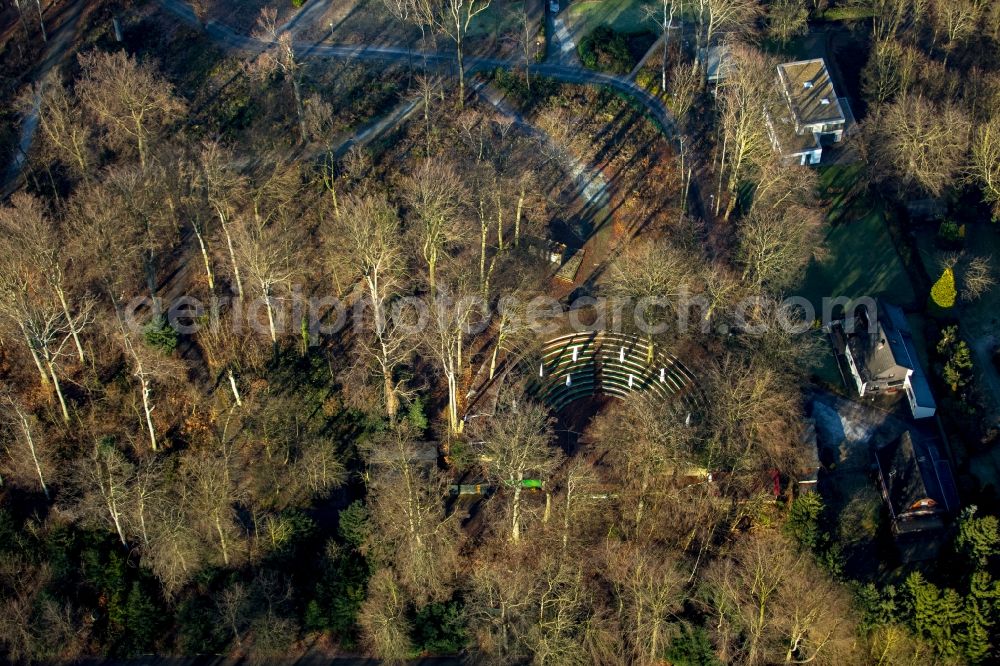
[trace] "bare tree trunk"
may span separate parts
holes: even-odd
[[[147,164],[147,150],[146,141],[140,125],[137,129],[137,145],[140,161],[140,165],[144,171]]]
[[[221,520],[217,511],[215,514],[215,525],[220,541],[220,546],[224,560],[224,564],[228,565],[229,563],[228,547],[223,529],[221,525]]]
[[[497,211],[497,222],[498,244],[498,251],[502,252],[504,249],[503,216],[501,198],[499,190],[499,186],[497,186],[495,200]]]
[[[70,312],[67,301],[65,297],[64,291],[60,285],[56,285],[54,288],[57,294],[69,327],[71,335],[78,352],[78,356],[81,363],[85,363],[85,355],[79,337],[77,328],[74,320]]]
[[[386,412],[391,422],[394,421],[398,413],[399,405],[399,398],[395,389],[395,383],[389,368],[383,366],[383,376],[386,405]]]
[[[725,162],[728,139],[728,133],[724,136],[719,169],[719,179],[717,191],[717,197],[715,203],[714,215],[718,216],[721,202],[721,196],[725,167]]]
[[[227,368],[227,372],[229,381],[237,406],[242,407],[242,402],[241,398],[233,372],[231,368]]]
[[[307,138],[307,134],[304,116],[304,108],[301,93],[301,83],[297,75],[292,74],[292,84],[300,132],[300,140],[304,143]]]
[[[502,323],[501,328],[498,332],[498,338],[493,350],[489,370],[489,381],[494,378],[498,355],[503,339]]]
[[[480,292],[484,293],[487,244],[488,226],[483,206],[483,200],[480,199],[479,213],[481,220],[481,236],[479,266],[479,278]]]
[[[113,498],[108,499],[109,506],[108,507],[119,538],[124,547],[128,548],[128,544],[122,528],[120,514],[117,508],[117,504]]]
[[[270,336],[273,344],[277,347],[277,335],[273,309],[269,290],[265,289],[264,292],[264,299],[268,317],[268,321]]]
[[[145,377],[140,377],[141,391],[141,395],[147,428],[150,439],[151,447],[154,452],[158,450],[157,440],[154,425],[152,421],[151,415],[155,407],[150,402],[151,388],[148,381]]]
[[[511,520],[511,539],[515,544],[520,542],[520,501],[522,489],[521,480],[522,482],[521,474],[513,480],[515,485],[514,490],[511,509],[512,513]]]
[[[681,206],[682,214],[687,211],[687,184],[685,178],[685,160],[684,137],[679,135],[680,159],[680,168],[682,180],[682,187],[684,194],[681,201]]]
[[[109,462],[107,470],[107,479],[105,480],[102,466],[109,460],[102,461],[101,457],[99,453],[99,449],[95,449],[96,454],[94,460],[97,467],[96,474],[96,479],[107,509],[114,525],[122,545],[127,548],[128,544],[122,526],[120,512],[117,505],[114,473],[112,467]]]
[[[667,83],[666,76],[668,49],[670,32],[672,25],[675,8],[674,2],[670,2],[669,14],[667,11],[666,0],[664,0],[664,4],[663,8],[664,12],[663,47],[661,62],[661,90],[664,95],[667,93]]]
[[[38,12],[40,29],[43,41],[47,42],[47,32],[45,26],[40,0],[35,0],[36,7]]]
[[[13,0],[13,5],[17,8],[19,19],[25,34],[26,41],[30,39],[30,35],[29,31],[20,2],[22,0]]]
[[[41,382],[43,386],[48,386],[49,382],[49,379],[40,359],[38,353],[24,324],[19,322],[19,326],[24,336],[26,343],[40,376]]]
[[[436,294],[436,274],[437,252],[436,248],[431,247],[425,256],[428,264],[428,276],[430,295],[433,299]]]
[[[203,236],[200,229],[199,225],[193,224],[192,226],[198,241],[204,264],[209,287],[211,291],[214,291],[214,276],[209,256],[207,252],[207,247]]]
[[[49,491],[45,482],[43,474],[37,454],[27,415],[16,405],[12,405],[19,419],[22,431],[29,449],[32,460],[39,478],[40,484],[46,499],[50,499]]]
[[[156,275],[155,258],[152,252],[147,250],[144,254],[144,267],[145,277],[152,304],[152,308],[154,316],[159,316],[161,312],[160,300],[157,295]]]
[[[465,76],[463,54],[463,49],[461,31],[459,28],[456,40],[456,49],[458,70],[459,82],[459,93],[458,108],[463,110],[465,97]]]
[[[447,380],[449,404],[449,421],[452,433],[459,433],[458,426],[456,392],[456,384],[453,371],[449,372]]]
[[[46,364],[50,373],[52,381],[61,409],[63,419],[66,424],[69,424],[70,418],[65,400],[61,388],[55,368],[54,362],[50,359],[46,359]]]
[[[525,188],[523,185],[520,190],[515,213],[514,238],[514,246],[519,248],[520,234],[520,229],[523,210],[526,194]]]
[[[239,264],[236,258],[233,241],[223,212],[216,210],[220,221],[220,225],[226,238],[228,252],[230,257],[233,271],[233,276],[236,288],[236,294],[238,298],[242,298],[244,293],[243,288],[242,281],[239,269]]]

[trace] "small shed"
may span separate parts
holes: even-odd
[[[818,454],[818,443],[815,420],[810,418],[806,420],[806,426],[801,437],[802,455],[803,463],[797,478],[797,484],[800,493],[808,493],[815,492],[818,484],[818,475],[821,465]]]
[[[718,85],[727,78],[733,67],[730,49],[728,44],[722,44],[706,48],[702,48],[699,53],[701,61],[705,69],[706,81],[710,84]]]

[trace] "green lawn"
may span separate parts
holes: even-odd
[[[861,166],[839,167],[835,166],[822,169],[820,175],[822,195],[831,205],[825,236],[824,252],[819,260],[814,260],[809,267],[799,294],[809,299],[817,309],[817,317],[821,314],[822,298],[843,296],[854,298],[865,296],[882,297],[898,305],[907,306],[915,304],[916,296],[905,268],[892,242],[883,213],[854,188]]]
[[[521,30],[521,13],[525,3],[519,0],[502,0],[498,2],[494,0],[486,10],[474,17],[469,27],[468,37],[472,38],[481,37],[499,36],[512,31]]]
[[[620,32],[636,32],[646,30],[657,31],[654,23],[644,20],[642,7],[653,7],[659,4],[653,0],[579,0],[569,5],[560,15],[574,39],[578,39],[587,34],[600,25],[605,24]]]

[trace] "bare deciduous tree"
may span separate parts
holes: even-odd
[[[301,140],[306,141],[308,137],[301,87],[304,67],[296,55],[291,33],[280,28],[277,22],[277,10],[271,6],[262,9],[253,32],[253,37],[266,43],[266,47],[248,69],[249,73],[259,78],[267,78],[278,70],[291,84]]]
[[[962,42],[969,38],[976,29],[982,14],[983,3],[978,0],[932,0],[931,5],[930,17],[935,36],[935,42],[939,39],[943,40],[942,47],[948,55]]]
[[[453,167],[449,164],[425,158],[403,182],[404,196],[414,212],[413,236],[419,255],[426,267],[428,284],[432,298],[436,293],[439,264],[442,256],[463,237],[458,217],[460,208],[462,187],[461,182]]]
[[[134,145],[143,168],[147,167],[150,142],[160,135],[184,110],[183,102],[175,96],[172,86],[147,62],[140,62],[123,51],[108,53],[95,50],[79,55],[82,74],[76,85],[77,97],[105,128],[107,141],[112,147],[120,149],[128,145]]]
[[[631,243],[613,260],[607,285],[611,294],[634,304],[636,321],[640,316],[647,325],[673,330],[669,323],[676,320],[677,308],[686,296],[697,294],[701,290],[698,259],[685,250],[665,241],[637,240]]]
[[[465,94],[465,77],[464,54],[465,39],[472,21],[475,17],[488,9],[490,5],[490,0],[433,0],[433,9],[430,15],[435,28],[453,42],[456,52],[459,80],[459,85],[457,105],[461,108],[464,104]]]
[[[36,563],[33,558],[23,557],[15,552],[5,552],[0,555],[0,590],[3,594],[4,603],[0,605],[0,644],[4,649],[7,658],[13,662],[50,662],[65,658],[79,658],[87,635],[79,629],[81,619],[70,604],[61,602],[46,590],[53,578],[48,563]]]
[[[0,397],[1,402],[5,407],[2,417],[9,427],[13,438],[21,441],[30,458],[30,463],[38,480],[39,486],[47,500],[51,497],[43,468],[49,469],[50,459],[47,451],[43,449],[39,437],[41,430],[37,420],[26,408],[20,399],[5,387]]]
[[[798,444],[800,437],[801,410],[798,395],[786,387],[783,378],[777,370],[727,355],[706,378],[707,390],[711,412],[705,421],[711,425],[706,462],[708,469],[728,469],[740,472],[755,473],[762,469],[792,469],[798,462]]]
[[[280,213],[273,221],[258,215],[246,215],[236,218],[231,229],[237,265],[265,307],[269,334],[273,345],[277,349],[280,334],[286,333],[285,327],[276,318],[283,315],[277,311],[277,301],[281,290],[290,288],[293,279],[303,267],[297,261],[295,223]]]
[[[674,479],[699,466],[695,453],[696,430],[685,423],[687,413],[678,413],[668,409],[649,409],[645,402],[631,401],[619,406],[615,406],[595,419],[594,432],[599,441],[617,441],[608,456],[614,477],[620,485],[619,492],[624,525],[633,539],[644,541],[657,532],[656,518],[677,488]]]
[[[233,285],[237,297],[243,298],[243,284],[233,238],[233,220],[246,195],[247,184],[246,179],[239,175],[232,166],[233,156],[216,142],[204,142],[199,158],[204,195],[208,205],[214,212],[219,223],[219,228],[226,246],[232,272]]]
[[[95,440],[90,460],[81,460],[81,477],[90,500],[86,505],[91,514],[104,523],[112,526],[123,546],[128,547],[127,525],[126,518],[132,500],[130,487],[136,468],[119,449],[113,439],[108,437]]]
[[[737,189],[748,177],[755,165],[763,161],[772,149],[767,131],[765,111],[772,103],[775,74],[770,62],[764,55],[750,47],[731,47],[733,65],[726,85],[720,93],[721,115],[719,120],[722,137],[722,144],[718,159],[719,180],[716,196],[716,215],[722,204],[723,182],[729,195],[729,201],[724,214],[727,220],[735,206]]]
[[[961,273],[961,296],[963,300],[971,302],[977,300],[990,291],[996,284],[996,279],[993,274],[990,256],[976,256],[969,259],[966,263]]]
[[[914,186],[934,197],[941,196],[954,181],[954,176],[962,164],[969,144],[969,122],[961,111],[951,103],[938,105],[920,95],[903,95],[868,121],[873,137],[873,153],[877,168],[883,177],[891,177],[902,188]]]
[[[761,10],[758,0],[693,0],[696,26],[696,47],[700,56],[700,49],[711,47],[713,43],[713,39],[719,32],[746,32],[752,30],[756,18]]]
[[[436,362],[441,374],[445,377],[448,397],[447,410],[448,432],[453,435],[461,433],[464,427],[464,421],[460,415],[461,401],[461,380],[464,375],[466,360],[466,346],[469,336],[469,328],[478,302],[470,293],[468,289],[460,288],[453,293],[441,294],[429,304],[430,313],[422,342],[423,346]]]
[[[453,593],[458,563],[458,515],[447,514],[441,499],[447,490],[448,479],[438,474],[434,460],[422,459],[412,428],[404,422],[373,441],[369,447],[368,458],[372,480],[369,505],[375,528],[371,534],[372,552],[385,552],[399,583],[419,606],[447,598]]]
[[[132,324],[126,322],[119,313],[116,332],[117,341],[129,362],[132,375],[137,381],[143,411],[142,418],[143,424],[149,439],[151,449],[157,452],[159,444],[156,425],[152,416],[156,406],[154,402],[154,390],[158,384],[169,378],[177,379],[182,371],[182,364],[147,346],[137,331],[132,329]]]
[[[393,302],[403,293],[406,263],[401,238],[401,228],[396,212],[384,198],[350,196],[343,202],[342,213],[334,220],[326,237],[327,253],[335,264],[334,271],[345,274],[362,288],[361,302],[370,326],[370,334],[357,341],[362,368],[374,371],[378,378],[386,415],[393,421],[399,409],[403,383],[398,374],[399,367],[405,362],[413,347],[400,320],[401,313],[392,311]]]
[[[204,535],[217,543],[223,564],[229,565],[239,558],[240,535],[236,523],[235,503],[243,497],[235,478],[235,461],[231,442],[222,441],[213,451],[192,451],[186,454],[181,462],[181,477],[186,489],[189,515],[200,519],[198,525]]]
[[[979,126],[975,133],[972,144],[972,152],[971,171],[973,176],[982,188],[985,201],[992,205],[994,221],[1000,220],[1000,112],[994,111],[992,117],[985,123]]]
[[[668,556],[664,557],[645,544],[632,542],[616,543],[607,543],[602,554],[605,576],[611,585],[618,609],[618,620],[631,650],[630,664],[658,664],[669,642],[672,619],[681,609],[686,598],[687,576]]]
[[[674,0],[660,0],[656,5],[642,7],[644,19],[653,22],[659,28],[662,42],[661,63],[661,91],[667,91],[667,66],[669,47],[670,32],[674,27],[673,23],[675,13],[677,8]]]
[[[396,580],[392,570],[383,569],[376,572],[369,581],[367,597],[361,608],[358,619],[365,641],[374,654],[389,663],[400,663],[410,657],[412,648],[409,636],[410,626],[406,613],[408,599]]]
[[[52,300],[30,288],[31,274],[13,256],[0,257],[0,317],[22,336],[41,378],[43,387],[54,389],[63,419],[68,425],[70,416],[57,369],[65,357],[64,347],[71,338],[71,328],[61,307]],[[78,328],[86,323],[88,315],[84,314],[76,323]]]
[[[477,441],[475,447],[484,462],[490,479],[502,490],[506,506],[507,534],[513,543],[520,542],[525,515],[523,482],[527,479],[546,480],[560,460],[560,452],[553,445],[550,418],[544,406],[528,401],[511,388],[501,397],[496,411],[492,416],[476,419],[472,435]]]
[[[854,625],[849,596],[819,570],[808,552],[796,552],[795,546],[772,531],[747,535],[737,543],[728,556],[714,563],[707,572],[706,592],[708,603],[717,619],[717,636],[725,645],[725,657],[749,665],[777,663],[807,663],[823,658],[831,663],[842,663],[853,658]]]
[[[33,108],[37,99],[39,126],[45,141],[57,158],[64,162],[77,177],[89,179],[94,159],[93,129],[84,117],[83,109],[76,98],[62,85],[60,69],[54,68],[43,81],[34,85],[22,99],[22,107]]]
[[[769,35],[783,44],[787,44],[792,38],[807,31],[808,27],[807,22],[809,11],[804,0],[773,0],[768,5],[767,13],[768,31]]]
[[[474,594],[470,595],[468,610],[471,628],[483,653],[490,656],[495,663],[517,663],[518,659],[526,656],[525,639],[537,612],[534,602],[534,588],[537,582],[533,572],[515,557],[505,551],[489,556],[483,556],[471,573],[471,584]]]
[[[46,213],[40,200],[30,195],[18,192],[12,196],[9,207],[0,207],[0,227],[4,238],[0,245],[5,253],[18,256],[25,263],[26,268],[42,278],[42,282],[50,288],[60,305],[81,363],[86,360],[79,334],[79,329],[70,304],[74,297],[70,290],[71,278],[66,276],[70,269],[71,257],[62,234],[57,229],[55,223]],[[85,298],[82,310],[87,308]]]
[[[682,122],[686,121],[688,114],[692,109],[703,84],[703,79],[700,73],[682,64],[677,64],[671,69],[670,78],[670,85],[667,89],[669,96],[671,109],[678,120]]]
[[[743,267],[743,280],[756,294],[768,289],[779,291],[793,284],[804,272],[809,261],[820,244],[823,221],[821,211],[798,205],[786,205],[784,209],[776,208],[756,208],[740,223],[738,258]]]

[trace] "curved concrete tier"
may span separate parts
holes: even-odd
[[[560,336],[544,343],[532,369],[533,377],[528,390],[557,412],[574,401],[601,394],[623,399],[638,397],[658,405],[679,400],[687,410],[693,409],[698,401],[697,383],[694,374],[682,364],[677,357],[638,337],[620,333],[602,332],[588,332]]]

